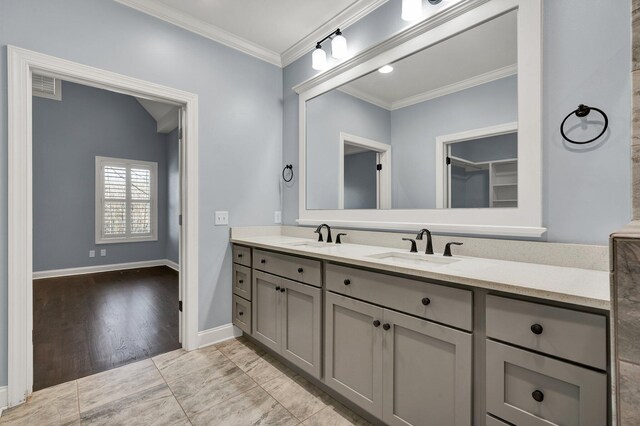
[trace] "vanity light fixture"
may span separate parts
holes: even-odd
[[[383,74],[387,74],[392,72],[395,69],[390,65],[385,65],[377,70]]]
[[[419,19],[422,15],[422,0],[402,0],[402,7],[401,18],[406,21],[413,21]],[[428,0],[429,4],[436,5],[438,4],[443,0]]]
[[[328,39],[332,39],[331,44],[332,58],[341,59],[346,57],[348,53],[347,44],[347,40],[342,34],[339,28],[321,40],[317,42],[316,47],[312,55],[312,68],[316,70],[324,70],[327,66],[326,52],[322,48],[322,43]]]

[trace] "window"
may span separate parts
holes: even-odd
[[[153,241],[157,240],[157,163],[102,157],[96,157],[96,244],[122,242]]]

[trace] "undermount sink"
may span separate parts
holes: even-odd
[[[325,248],[332,247],[333,245],[329,243],[321,242],[304,241],[300,242],[289,243],[286,245],[292,247],[307,248],[315,248],[313,249],[321,248]]]
[[[436,266],[454,263],[460,260],[455,258],[445,257],[437,255],[430,255],[414,253],[388,252],[366,256],[372,258],[416,266],[427,265]]]

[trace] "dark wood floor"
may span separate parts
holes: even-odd
[[[159,267],[37,280],[33,281],[34,301],[34,391],[117,367],[179,348],[178,335],[178,296],[179,290],[178,273],[167,267]]]

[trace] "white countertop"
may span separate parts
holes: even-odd
[[[280,235],[232,238],[233,243],[311,257],[384,271],[450,282],[509,293],[606,310],[610,308],[609,272],[576,268],[460,256],[455,255],[455,246],[451,247],[455,258],[461,260],[448,264],[430,264],[410,265],[389,259],[375,259],[367,256],[392,252],[406,253],[409,251],[383,247],[355,244],[326,244],[326,248],[306,247],[291,245],[303,242],[315,242],[312,240]]]

